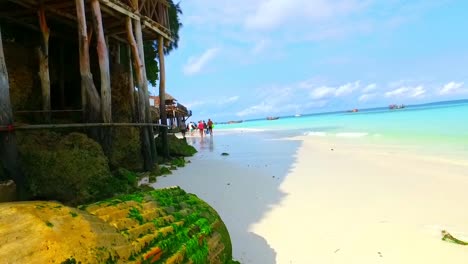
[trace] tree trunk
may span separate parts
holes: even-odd
[[[159,66],[160,74],[159,72],[160,81],[159,85],[160,111],[161,122],[162,126],[167,125],[167,114],[165,108],[165,73],[164,50],[163,51],[164,44],[164,40],[162,36],[159,36],[158,43],[159,62]],[[163,151],[162,155],[165,157],[169,157],[168,143],[167,134],[167,127],[162,127],[161,129],[162,145]]]
[[[100,89],[101,93],[101,109],[102,119],[104,123],[112,123],[111,98],[111,84],[110,79],[109,56],[106,39],[104,36],[101,11],[99,0],[91,0],[92,17],[97,39],[97,51],[100,70],[100,75],[101,85]],[[111,128],[101,128],[102,134],[102,141],[101,141],[103,149],[107,156],[110,157],[111,151],[112,135]]]
[[[18,150],[17,151],[16,137],[13,129],[7,131],[0,131],[0,164],[6,171],[15,182],[17,187],[17,194],[19,199],[24,198],[26,186],[26,180],[19,167]],[[1,31],[0,27],[0,125],[10,126],[13,128],[13,117],[10,100],[8,75],[3,48]]]
[[[92,14],[97,40],[97,51],[100,69],[101,89],[101,110],[102,118],[104,123],[112,123],[111,100],[111,89],[110,80],[109,59],[109,55],[104,34],[103,26],[102,21],[100,4],[98,0],[91,0]]]
[[[94,84],[90,68],[89,47],[89,42],[86,21],[84,4],[84,0],[75,0],[76,5],[78,28],[79,49],[80,63],[81,86],[82,92],[82,103],[85,114],[85,122],[99,122],[100,118],[100,100],[99,95]],[[99,138],[96,131],[92,133],[93,138]]]
[[[141,61],[142,61],[142,71],[144,80],[142,88],[145,116],[146,117],[145,122],[150,123],[152,122],[151,118],[149,98],[148,85],[148,81],[147,81],[145,61],[144,48],[142,34],[141,21],[134,20],[135,36],[136,41]],[[147,127],[150,143],[151,144],[150,148],[153,159],[155,161],[157,156],[155,143],[153,129],[152,127]],[[140,105],[143,105],[141,102],[140,101]],[[142,99],[140,96],[140,100]]]
[[[145,122],[146,118],[145,104],[143,87],[145,81],[143,73],[144,69],[143,63],[139,54],[137,44],[134,37],[131,18],[127,17],[126,25],[127,27],[127,36],[132,53],[136,78],[137,78],[136,83],[139,93],[139,118],[140,122]],[[142,146],[142,151],[144,162],[144,169],[148,171],[153,169],[154,162],[153,155],[152,155],[149,131],[147,128],[142,128],[140,135]]]
[[[42,95],[42,108],[45,112],[45,118],[47,122],[50,122],[50,112],[51,108],[50,93],[50,86],[49,63],[49,37],[50,33],[46,21],[44,5],[41,0],[40,6],[38,11],[38,15],[41,33],[42,33],[41,44],[40,48],[38,49],[39,63],[39,76],[41,81]]]
[[[128,68],[129,76],[128,74],[129,80],[129,97],[132,114],[132,118],[133,122],[136,122],[137,120],[136,115],[135,100],[134,96],[135,92],[135,87],[133,75],[132,59],[131,54],[131,48],[132,47],[128,46]]]

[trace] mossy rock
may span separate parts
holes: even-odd
[[[112,151],[109,160],[110,166],[114,168],[119,167],[125,168],[131,170],[137,171],[142,169],[143,165],[143,160],[141,152],[140,134],[138,128],[114,128],[113,130]]]
[[[119,187],[119,182],[114,178],[110,172],[107,160],[100,145],[83,134],[77,133],[71,133],[65,136],[56,133],[48,132],[36,132],[25,134],[20,136],[18,141],[20,156],[23,172],[28,180],[28,188],[31,196],[42,199],[57,200],[72,205],[80,204],[110,197],[114,192],[113,188]]]
[[[175,136],[176,135],[170,134],[172,135],[168,135],[168,141],[169,153],[171,156],[180,157],[186,157],[193,156],[197,151],[194,147],[188,144],[185,139],[180,139]],[[162,153],[162,141],[161,137],[157,137],[155,140],[158,153]]]
[[[192,263],[196,264],[213,263],[219,264],[232,263],[232,250],[229,233],[216,211],[196,196],[177,187],[138,193],[79,207],[80,209],[71,208],[55,202],[28,202],[0,204],[0,259],[7,260],[13,263],[159,263]]]

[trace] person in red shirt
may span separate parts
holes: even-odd
[[[200,136],[203,137],[204,135],[204,125],[202,121],[199,121],[198,125],[199,133],[200,131]]]

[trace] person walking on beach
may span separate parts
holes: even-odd
[[[208,134],[208,130],[207,125],[204,119],[203,121],[203,125],[205,133],[206,134]]]
[[[212,119],[208,119],[208,123],[207,123],[210,136],[211,135],[213,135],[213,129],[214,125],[212,121],[210,120]]]
[[[198,128],[200,133],[200,135],[203,139],[204,133],[204,126],[202,121],[200,120],[198,124]]]

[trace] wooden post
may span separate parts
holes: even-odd
[[[130,17],[127,17],[126,25],[127,29],[127,35],[128,41],[132,51],[135,73],[137,79],[136,81],[136,85],[138,89],[139,101],[139,116],[140,122],[145,122],[146,118],[145,103],[144,97],[145,98],[143,87],[145,82],[144,73],[143,75],[144,68],[144,64],[141,59],[135,38],[133,32],[132,21]],[[142,127],[140,136],[142,145],[142,151],[144,162],[144,169],[148,171],[153,169],[154,162],[153,155],[152,155],[149,130]]]
[[[109,62],[108,39],[104,35],[101,10],[99,0],[91,0],[92,18],[97,40],[97,52],[100,70],[100,76],[101,84],[100,88],[101,96],[101,112],[103,123],[112,123],[111,98],[111,88],[110,73]],[[102,139],[101,143],[104,151],[108,157],[110,157],[111,151],[111,140],[112,134],[110,128],[102,128]]]
[[[44,5],[43,1],[40,1],[40,7],[39,5],[38,15],[40,28],[42,35],[41,41],[41,45],[38,50],[39,62],[39,76],[41,81],[42,95],[42,109],[45,111],[51,111],[50,90],[50,86],[49,63],[49,37],[50,33],[47,25],[45,13]],[[50,120],[50,112],[45,112],[45,118],[48,123]]]
[[[134,20],[133,23],[134,23],[135,39],[137,44],[139,56],[142,63],[142,72],[144,81],[141,87],[143,95],[143,97],[140,97],[140,106],[144,106],[145,116],[145,122],[150,123],[151,121],[151,116],[149,100],[148,83],[146,74],[146,70],[144,50],[141,22],[140,20]],[[155,161],[157,156],[153,130],[152,128],[148,127],[148,134],[150,142],[150,148],[153,159]],[[135,6],[138,13],[139,11],[138,4],[138,0],[133,0],[134,8]]]
[[[129,80],[129,97],[131,108],[132,114],[132,118],[133,122],[136,122],[137,120],[136,115],[135,100],[134,95],[135,91],[135,87],[133,75],[132,59],[131,54],[131,47],[129,46],[127,47],[128,53],[128,68],[129,76],[128,74]]]
[[[158,42],[159,64],[159,76],[160,80],[159,85],[160,110],[161,124],[163,125],[167,125],[167,114],[165,110],[165,73],[164,50],[163,51],[164,44],[164,40],[162,36],[159,36]],[[167,127],[161,127],[162,147],[162,151],[163,151],[162,155],[165,157],[169,157],[168,141],[167,134]]]
[[[100,69],[100,73],[101,85],[100,89],[101,91],[101,109],[102,119],[104,123],[108,123],[112,122],[111,107],[111,88],[110,81],[109,58],[109,54],[104,33],[102,21],[101,11],[100,4],[98,0],[92,0],[91,2],[92,16],[94,24],[97,40],[97,51]]]
[[[86,21],[85,13],[84,0],[75,0],[76,5],[78,28],[79,49],[80,63],[81,86],[82,92],[82,102],[83,108],[85,112],[85,122],[98,122],[100,119],[100,100],[99,95],[94,84],[90,68],[89,47],[89,42]],[[96,134],[92,137],[96,139],[99,136]]]
[[[15,134],[13,129],[5,132],[0,132],[0,164],[15,182],[17,187],[17,194],[20,199],[24,197],[26,186],[26,180],[19,167],[18,153]],[[0,27],[0,125],[5,125],[13,128],[13,117],[10,100],[8,75],[3,48],[1,31]]]

